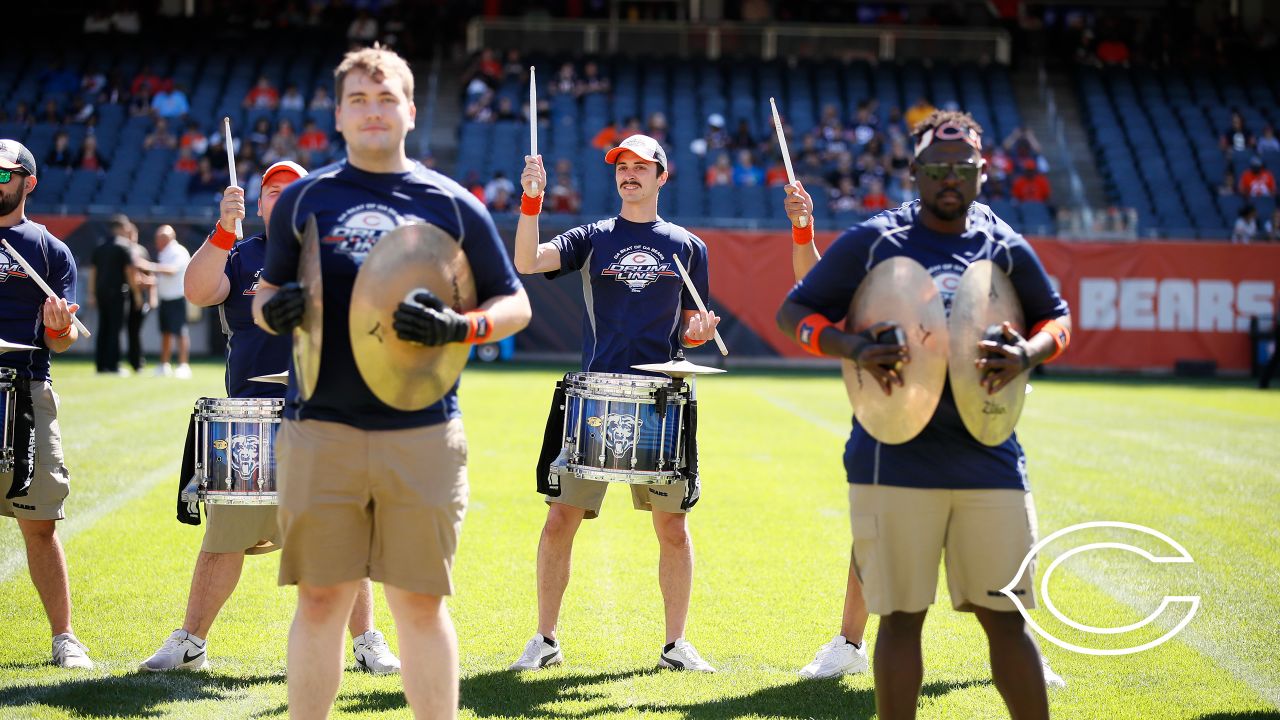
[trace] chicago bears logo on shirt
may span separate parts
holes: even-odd
[[[18,278],[27,278],[28,276],[22,266],[11,257],[2,249],[0,249],[0,282],[4,282],[11,276]]]
[[[949,317],[953,297],[959,286],[961,278],[966,267],[956,263],[945,263],[940,265],[930,266],[928,270],[939,292],[947,314]]]
[[[637,245],[623,249],[615,255],[613,261],[602,270],[602,275],[615,277],[618,281],[624,283],[633,292],[639,292],[663,276],[676,277],[673,263],[663,261],[662,253],[649,247]]]
[[[404,216],[391,207],[378,203],[365,203],[351,208],[344,212],[322,240],[323,243],[336,245],[335,252],[348,255],[358,264],[362,264],[365,257],[383,234],[399,226],[419,219]]]

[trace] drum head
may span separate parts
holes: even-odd
[[[298,282],[302,285],[305,299],[305,311],[301,325],[294,330],[292,351],[294,364],[298,377],[298,389],[301,399],[307,400],[314,394],[320,371],[323,319],[323,290],[318,233],[316,219],[313,215],[308,217],[301,241],[298,274]]]
[[[888,444],[903,444],[920,433],[932,418],[945,384],[947,368],[948,334],[944,307],[936,285],[927,271],[916,261],[903,257],[895,257],[877,264],[864,279],[854,295],[846,324],[846,332],[859,332],[879,322],[894,322],[902,329],[907,339],[910,361],[901,369],[905,386],[892,388],[892,394],[887,397],[874,379],[850,360],[842,360],[842,371],[848,395],[858,421],[873,438]]]
[[[393,313],[411,290],[425,287],[458,312],[466,312],[477,307],[477,294],[470,266],[456,239],[436,226],[418,223],[399,227],[383,235],[369,253],[357,274],[352,294],[349,329],[351,345],[358,370],[373,394],[388,406],[405,411],[420,410],[440,400],[458,379],[466,362],[470,346],[457,342],[438,347],[426,347],[400,340],[393,329]]]
[[[962,421],[973,437],[985,445],[998,446],[1010,437],[1019,418],[1024,402],[1029,374],[1025,372],[996,394],[990,395],[981,383],[982,375],[974,364],[982,354],[978,346],[987,327],[1009,321],[1020,334],[1025,335],[1025,322],[1022,308],[1012,283],[1003,271],[989,260],[981,260],[970,265],[963,275],[953,299],[949,322],[950,334],[950,360],[949,373],[952,392]]]

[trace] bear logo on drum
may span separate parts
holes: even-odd
[[[606,446],[616,457],[622,456],[630,450],[636,441],[639,429],[643,422],[633,415],[611,413],[606,416],[604,423],[604,438]]]
[[[229,461],[233,471],[233,476],[239,478],[247,488],[253,488],[259,480],[260,466],[260,441],[258,435],[233,435],[230,441]]]

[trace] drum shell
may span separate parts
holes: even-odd
[[[0,370],[0,413],[4,413],[0,420],[0,473],[7,473],[12,471],[14,467],[14,434],[16,414],[16,388],[18,380],[17,370],[3,366]]]
[[[274,446],[280,423],[284,400],[271,398],[204,398],[196,403],[196,475],[200,486],[199,495],[207,504],[244,505],[277,505],[276,471]]]
[[[690,398],[690,386],[682,382],[675,384],[669,379],[635,375],[596,373],[569,373],[565,379],[565,445],[569,469],[576,478],[633,484],[669,484],[683,479],[684,413]],[[659,395],[666,397],[664,416],[658,414]]]

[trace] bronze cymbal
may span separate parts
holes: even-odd
[[[667,363],[657,364],[631,365],[635,369],[666,374],[672,377],[686,377],[690,375],[724,373],[724,369],[698,365],[681,358],[681,359],[668,361]]]
[[[420,410],[440,400],[458,379],[467,360],[469,346],[458,342],[436,347],[427,347],[398,339],[393,327],[393,313],[412,291],[427,288],[457,312],[466,312],[477,307],[477,296],[471,268],[457,240],[435,225],[416,223],[395,228],[382,236],[369,253],[357,274],[352,293],[349,328],[352,349],[358,370],[373,394],[390,407],[407,411]]]
[[[249,380],[255,382],[272,383],[287,384],[289,375],[288,371],[277,373],[258,376],[249,378]]]
[[[314,393],[319,379],[323,333],[323,288],[318,231],[315,215],[308,217],[301,241],[298,272],[298,281],[302,286],[305,298],[305,310],[302,323],[294,331],[292,351],[294,364],[298,377],[298,390],[301,400],[308,400]]]
[[[944,306],[934,280],[919,263],[907,257],[893,257],[876,265],[862,281],[852,300],[846,324],[846,332],[860,332],[879,322],[895,322],[905,333],[910,360],[901,370],[904,386],[893,386],[888,397],[873,378],[848,359],[842,360],[842,372],[849,397],[859,423],[876,439],[887,444],[903,444],[920,433],[932,418],[945,384],[948,347],[948,333]]]
[[[11,342],[6,340],[0,339],[0,353],[15,351],[25,351],[39,349],[35,346]]]
[[[1025,324],[1023,310],[1012,283],[1004,272],[989,260],[980,260],[970,265],[962,276],[953,299],[949,321],[950,339],[950,358],[949,373],[952,392],[962,421],[973,437],[985,445],[998,446],[1010,437],[1019,418],[1029,386],[1027,382],[1029,373],[1023,372],[998,393],[991,395],[982,384],[983,375],[974,364],[983,354],[978,345],[988,327],[1010,322],[1019,333],[1025,335]]]

